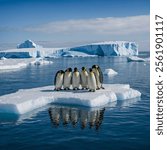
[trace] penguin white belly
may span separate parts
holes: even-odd
[[[81,75],[81,84],[82,88],[88,88],[88,73],[87,72],[83,72],[82,70]]]
[[[96,79],[94,73],[89,73],[88,78],[88,88],[91,90],[96,90]]]
[[[79,72],[74,72],[72,78],[72,84],[73,88],[79,88],[80,84],[80,76]]]
[[[93,71],[95,74],[96,82],[98,90],[100,87],[101,89],[100,76],[98,70],[93,69]]]
[[[63,84],[63,76],[65,75],[57,75],[56,80],[56,86],[55,84],[56,89],[59,88],[61,88]]]
[[[70,72],[65,72],[64,81],[64,88],[70,88],[71,82],[72,73]]]

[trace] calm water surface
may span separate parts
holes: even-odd
[[[33,150],[40,149],[71,149],[76,150],[80,149],[87,150],[91,149],[99,150],[104,149],[123,150],[149,150],[150,146],[149,144],[150,140],[150,116],[149,112],[150,110],[149,106],[150,102],[150,85],[149,80],[150,64],[145,62],[135,62],[127,63],[125,58],[116,58],[101,57],[97,58],[67,58],[53,59],[54,63],[46,66],[30,66],[24,69],[12,72],[0,73],[0,95],[11,93],[24,88],[30,88],[49,85],[53,83],[54,75],[57,70],[61,69],[65,69],[68,67],[76,67],[80,68],[83,66],[90,67],[94,64],[99,64],[103,70],[109,68],[111,68],[118,72],[118,75],[113,77],[104,77],[104,83],[116,83],[129,84],[133,88],[139,90],[142,94],[141,98],[115,102],[100,108],[89,109],[84,107],[64,105],[50,104],[42,108],[33,111],[24,115],[18,116],[13,116],[5,114],[0,114],[0,149],[29,149]],[[145,53],[140,56],[147,57]]]

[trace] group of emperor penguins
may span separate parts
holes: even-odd
[[[54,79],[54,84],[55,88],[54,90],[58,91],[63,89],[66,90],[70,90],[72,86],[73,91],[74,90],[78,90],[83,89],[88,90],[92,92],[96,92],[95,91],[100,89],[104,89],[103,85],[102,87],[103,79],[103,74],[100,67],[97,65],[93,65],[92,68],[89,69],[89,71],[84,67],[83,66],[81,72],[76,68],[75,67],[73,72],[72,69],[73,68],[67,68],[65,71],[61,70],[57,71],[57,72]]]

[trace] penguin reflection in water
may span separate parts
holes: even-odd
[[[92,68],[89,69],[88,78],[88,87],[89,91],[94,92],[96,91],[96,86],[97,88],[95,75],[94,73],[92,69]]]
[[[72,68],[69,68],[65,70],[64,77],[64,90],[70,90],[70,87],[72,83]]]
[[[58,127],[59,126],[60,118],[60,114],[61,108],[49,108],[49,114],[51,121],[52,122],[54,126]]]
[[[98,65],[94,65],[93,64],[92,69],[95,75],[96,81],[96,85],[97,87],[96,88],[97,90],[102,89],[104,89],[103,85],[102,87],[103,79],[103,74],[100,67]]]
[[[79,90],[80,84],[80,74],[77,68],[74,68],[74,70],[72,76],[72,84],[73,90]]]
[[[82,89],[88,89],[88,73],[85,67],[82,67],[82,70],[80,74],[81,74],[81,83]]]
[[[64,71],[63,70],[59,70],[56,74],[54,80],[55,89],[54,90],[58,91],[62,89],[64,76]]]

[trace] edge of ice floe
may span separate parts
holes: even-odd
[[[123,100],[135,98],[141,96],[141,93],[138,91],[133,89],[128,85],[119,85],[121,84],[107,85],[103,85],[107,88],[106,89],[103,93],[103,90],[98,91],[94,93],[92,93],[88,92],[89,96],[84,95],[84,94],[80,97],[81,94],[79,92],[75,94],[75,92],[71,91],[69,91],[68,95],[66,91],[59,92],[54,92],[53,90],[53,86],[49,86],[37,88],[27,89],[17,91],[17,92],[1,96],[0,97],[0,113],[4,113],[23,114],[29,112],[33,110],[44,106],[52,102],[64,104],[77,105],[89,107],[98,107],[103,106],[109,103],[113,102],[117,100]]]

